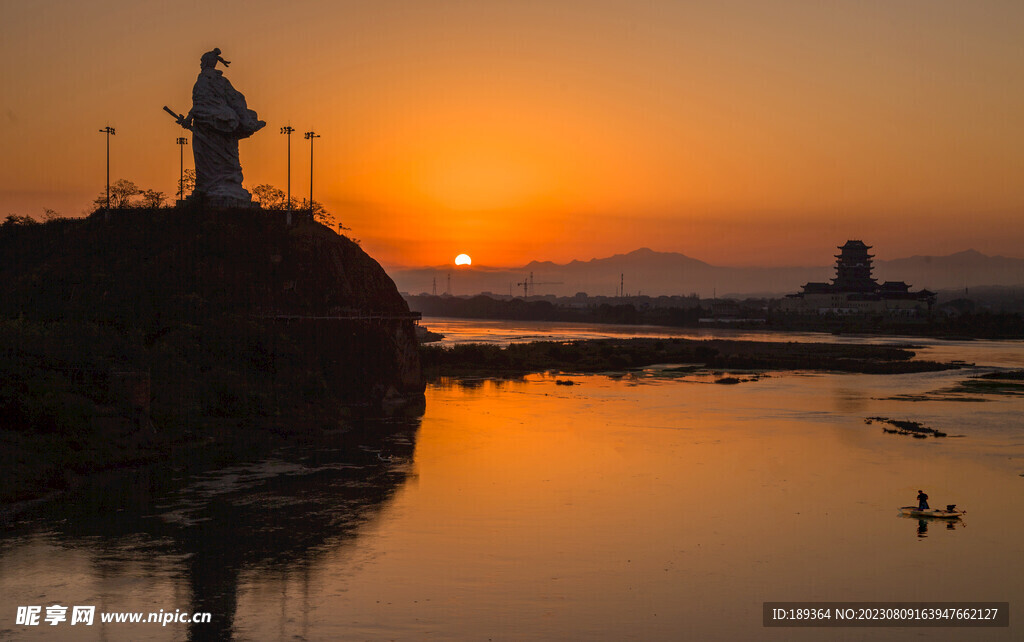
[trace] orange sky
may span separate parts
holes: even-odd
[[[309,188],[309,149],[300,132],[316,129],[315,197],[337,213],[370,253],[387,265],[443,264],[465,251],[482,265],[520,265],[533,259],[584,260],[647,246],[721,264],[824,264],[846,238],[863,238],[883,257],[947,253],[969,248],[1021,257],[1024,236],[1024,2],[919,1],[838,3],[737,1],[450,1],[153,3],[52,1],[5,3],[0,42],[2,77],[0,212],[40,215],[45,207],[79,216],[104,186],[104,125],[118,128],[112,141],[111,175],[173,194],[178,173],[177,127],[161,106],[187,111],[201,53],[218,45],[232,64],[225,73],[269,126],[240,145],[246,185],[286,183],[284,124],[294,125],[292,192],[302,197]]]

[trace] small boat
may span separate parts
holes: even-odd
[[[921,509],[916,506],[906,506],[900,508],[901,514],[912,517],[923,518],[958,519],[967,513],[963,510],[957,510],[954,505],[947,505],[946,509]]]

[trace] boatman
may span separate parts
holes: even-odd
[[[917,497],[919,501],[919,510],[928,510],[929,506],[927,500],[928,500],[928,496],[923,490],[919,490]]]

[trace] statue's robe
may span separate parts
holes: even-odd
[[[247,108],[245,96],[234,89],[222,72],[213,68],[204,68],[199,75],[193,89],[193,106],[190,114],[193,133],[193,150],[196,172],[196,190],[209,198],[227,203],[236,202],[240,204],[251,203],[251,196],[242,186],[243,179],[238,150],[238,140],[248,137],[265,126],[265,122],[258,119],[256,112]]]

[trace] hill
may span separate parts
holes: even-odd
[[[942,289],[960,289],[984,286],[1001,286],[1008,287],[1024,285],[1024,259],[996,256],[989,256],[975,250],[968,250],[944,256],[915,255],[911,257],[886,261],[876,261],[876,273],[884,275],[887,280],[902,280],[919,288],[925,288],[935,291]]]
[[[5,484],[25,476],[60,487],[65,470],[89,470],[162,453],[170,444],[231,438],[260,431],[283,433],[338,426],[343,415],[393,402],[422,399],[423,386],[410,311],[385,271],[353,242],[306,218],[287,228],[282,211],[190,209],[118,210],[81,219],[34,224],[12,219],[0,227],[0,443],[4,450]],[[3,493],[8,497],[24,491],[21,483]]]

